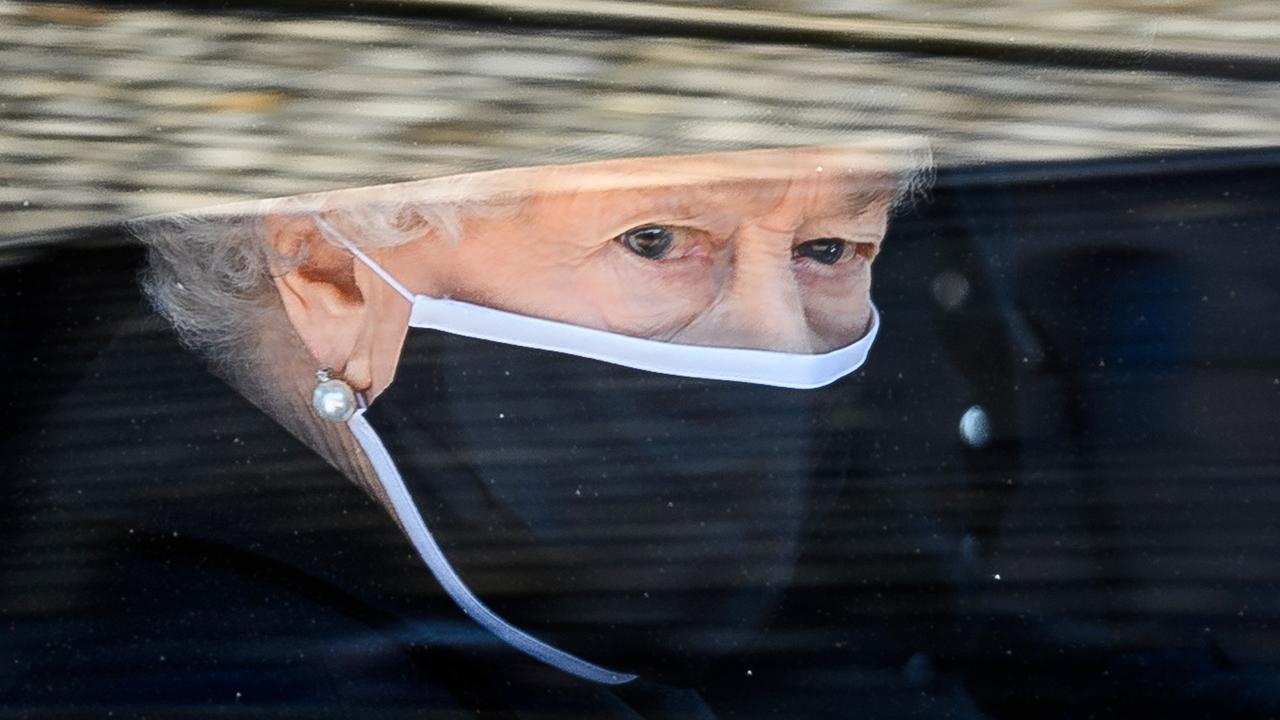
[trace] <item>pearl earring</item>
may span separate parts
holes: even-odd
[[[351,386],[344,381],[333,377],[330,369],[324,368],[316,372],[317,384],[313,392],[312,401],[314,411],[319,418],[331,422],[344,422],[351,418],[357,408],[356,395]]]

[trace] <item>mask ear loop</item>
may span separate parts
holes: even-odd
[[[414,294],[375,262],[357,246],[351,242],[330,223],[320,215],[316,215],[313,222],[327,235],[340,244],[385,281],[399,294],[412,304],[415,298]]]
[[[348,421],[348,425],[367,455],[403,526],[419,555],[446,592],[466,615],[511,647],[548,665],[583,679],[607,685],[621,685],[635,680],[637,675],[613,671],[589,662],[540,640],[514,626],[489,608],[473,594],[450,564],[426,524],[388,452],[361,409]]]
[[[417,508],[398,470],[381,440],[363,415],[368,406],[363,395],[356,394],[358,408],[347,423],[368,458],[401,523],[422,560],[446,592],[466,615],[513,648],[553,667],[586,680],[609,685],[621,685],[635,680],[637,676],[606,669],[550,645],[515,627],[489,608],[469,590],[448,561]],[[314,220],[320,229],[349,250],[409,302],[414,303],[414,295],[341,234],[329,222],[318,216]]]

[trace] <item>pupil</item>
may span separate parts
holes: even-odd
[[[622,237],[622,241],[627,248],[638,255],[648,259],[656,259],[665,255],[672,245],[674,240],[672,230],[657,226],[649,226],[627,231]]]
[[[806,242],[796,247],[793,253],[793,257],[799,257],[808,258],[824,264],[833,264],[840,260],[844,254],[847,244],[844,240],[833,238],[825,238]]]

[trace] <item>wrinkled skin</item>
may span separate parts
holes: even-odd
[[[421,230],[413,242],[370,251],[371,256],[410,290],[630,335],[681,343],[819,354],[849,344],[866,333],[870,316],[871,265],[883,238],[901,170],[873,145],[634,159],[510,170],[464,177],[465,193],[455,184],[438,202],[459,205],[453,238],[442,237],[427,216],[396,217],[396,227]],[[300,244],[309,244],[306,262],[276,280],[289,317],[319,364],[338,369],[351,383],[375,396],[391,380],[406,330],[408,303],[346,252],[323,241],[313,223],[302,216],[268,218],[271,240],[279,251],[295,255]],[[352,201],[393,204],[398,200],[431,198],[448,179],[346,192],[327,201],[333,208]]]

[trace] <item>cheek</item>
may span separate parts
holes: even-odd
[[[457,248],[456,272],[450,295],[458,299],[526,314],[568,320],[575,307],[576,279],[591,262],[591,249],[563,239],[543,230],[547,225],[512,222],[469,228]]]
[[[824,352],[848,345],[858,340],[865,334],[870,318],[870,298],[871,276],[869,265],[864,265],[855,272],[840,278],[825,277],[808,279],[803,286],[806,319],[811,332],[825,346],[818,351]]]
[[[520,313],[640,337],[666,339],[693,320],[709,306],[716,292],[711,259],[705,256],[660,263],[639,258],[612,242],[586,254],[576,247],[557,245],[548,243],[538,252],[523,253],[510,251],[493,255],[474,245],[468,256],[464,280],[453,295],[458,299]]]
[[[596,261],[584,267],[583,272],[599,310],[603,328],[630,335],[658,339],[667,339],[708,309],[716,295],[715,260],[705,255],[657,262],[640,258],[618,246],[602,250]]]

